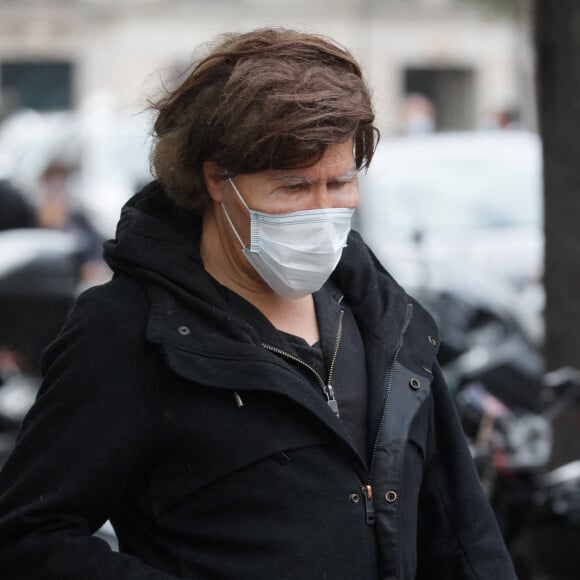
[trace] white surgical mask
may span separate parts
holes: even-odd
[[[354,212],[353,208],[331,208],[300,211],[282,214],[270,214],[250,209],[231,179],[229,179],[231,186],[249,213],[251,221],[251,231],[250,248],[246,247],[235,227],[223,203],[221,205],[234,233],[240,242],[244,254],[250,263],[274,292],[283,297],[293,299],[304,297],[320,289],[338,264],[351,227],[351,219]]]

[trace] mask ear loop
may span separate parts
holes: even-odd
[[[223,201],[220,204],[224,212],[225,216],[231,227],[242,248],[246,250],[249,249],[245,245],[236,229]],[[228,180],[235,192],[246,209],[250,212],[249,208],[239,192],[231,178],[228,178]]]
[[[251,211],[249,207],[241,195],[239,191],[231,178],[228,178],[228,181],[237,195],[240,200],[248,212],[251,213]]]

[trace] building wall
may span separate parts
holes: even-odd
[[[505,16],[482,12],[473,3],[444,0],[401,1],[341,0],[311,2],[215,0],[211,3],[174,0],[129,0],[113,2],[92,0],[31,2],[0,1],[0,61],[24,59],[69,59],[75,64],[74,101],[79,108],[97,99],[107,100],[116,107],[141,110],[160,87],[160,78],[167,77],[175,65],[187,63],[196,47],[220,33],[271,25],[295,27],[329,35],[348,47],[362,63],[374,92],[379,126],[385,135],[398,131],[404,89],[404,71],[406,67],[466,68],[474,70],[474,82],[472,126],[476,125],[493,111],[511,108],[524,98],[519,92],[517,47],[519,41],[516,25]],[[0,103],[0,109],[9,105],[4,98]]]

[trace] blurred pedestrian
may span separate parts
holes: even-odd
[[[434,133],[437,129],[436,120],[436,109],[434,103],[424,95],[412,93],[405,96],[403,103],[401,114],[401,131],[403,135],[412,136],[425,135]]]
[[[159,102],[153,163],[158,177],[125,205],[115,239],[106,245],[106,259],[116,274],[111,283],[88,291],[79,300],[60,337],[44,355],[45,379],[38,400],[25,421],[18,444],[0,476],[0,567],[5,578],[232,579],[425,580],[514,579],[514,573],[490,508],[486,503],[447,388],[436,362],[438,335],[432,319],[379,265],[358,234],[349,231],[352,214],[359,203],[357,173],[370,164],[377,138],[370,97],[358,64],[349,53],[329,39],[275,28],[225,36],[193,69],[185,81]],[[120,554],[90,535],[110,518],[119,538]]]
[[[110,271],[102,259],[102,247],[104,239],[92,223],[88,216],[83,212],[74,196],[74,177],[77,170],[73,165],[57,160],[52,160],[46,167],[41,177],[41,199],[38,210],[38,220],[41,227],[70,233],[77,242],[82,263],[81,268],[81,281],[83,285],[88,286],[107,281],[110,277]]]

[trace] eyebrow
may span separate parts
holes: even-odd
[[[317,183],[321,180],[313,179],[293,174],[279,174],[272,176],[272,180],[295,184],[301,184],[308,185]],[[354,169],[346,173],[328,180],[329,182],[340,183],[348,182],[358,175],[359,171],[358,169]]]

